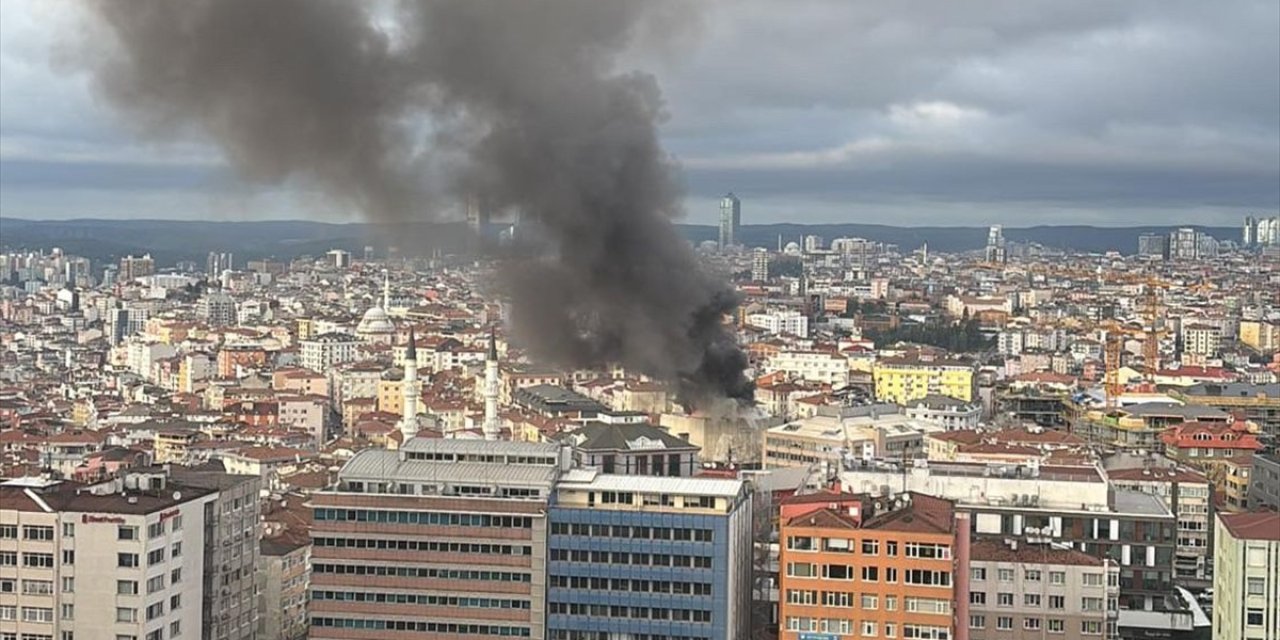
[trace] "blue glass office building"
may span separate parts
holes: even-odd
[[[547,639],[552,640],[648,640],[745,639],[749,629],[751,553],[751,495],[744,483],[734,480],[603,475],[590,470],[575,470],[560,479],[550,508],[547,559]]]

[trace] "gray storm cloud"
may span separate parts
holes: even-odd
[[[716,397],[750,398],[745,357],[721,319],[737,302],[727,284],[705,273],[670,221],[679,212],[680,185],[655,131],[663,109],[659,87],[649,74],[616,71],[617,56],[642,32],[646,40],[693,19],[686,5],[615,0],[494,1],[445,0],[397,5],[385,16],[363,3],[321,0],[198,0],[187,2],[89,2],[92,35],[81,59],[92,72],[95,86],[141,135],[163,139],[192,134],[213,140],[244,179],[263,184],[302,180],[375,221],[397,223],[424,219],[468,194],[480,193],[493,208],[518,210],[550,244],[542,256],[508,262],[502,278],[512,299],[513,331],[539,356],[564,365],[587,366],[616,362],[675,383],[684,402],[694,404]]]

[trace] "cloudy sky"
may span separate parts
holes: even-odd
[[[1236,224],[1243,215],[1280,211],[1280,4],[1274,0],[1048,1],[744,0],[705,4],[700,18],[657,52],[632,52],[624,63],[656,73],[666,95],[669,116],[662,128],[665,144],[683,166],[689,222],[713,222],[717,196],[731,189],[743,199],[745,222],[864,222],[898,224]],[[101,217],[355,219],[291,184],[247,187],[237,181],[215,149],[194,138],[160,146],[136,141],[90,89],[88,79],[63,61],[79,30],[67,2],[42,0],[0,1],[0,216],[35,218]]]

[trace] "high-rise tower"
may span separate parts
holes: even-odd
[[[738,243],[738,237],[741,220],[741,207],[740,200],[731,192],[721,199],[720,208],[719,243],[719,248],[723,250]]]
[[[485,412],[482,430],[485,440],[497,440],[502,430],[497,412],[498,402],[498,360],[495,334],[491,328],[485,364],[484,396]]]

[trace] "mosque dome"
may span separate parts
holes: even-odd
[[[357,326],[357,332],[361,334],[379,334],[394,333],[396,329],[394,324],[383,309],[377,305],[367,310]]]

